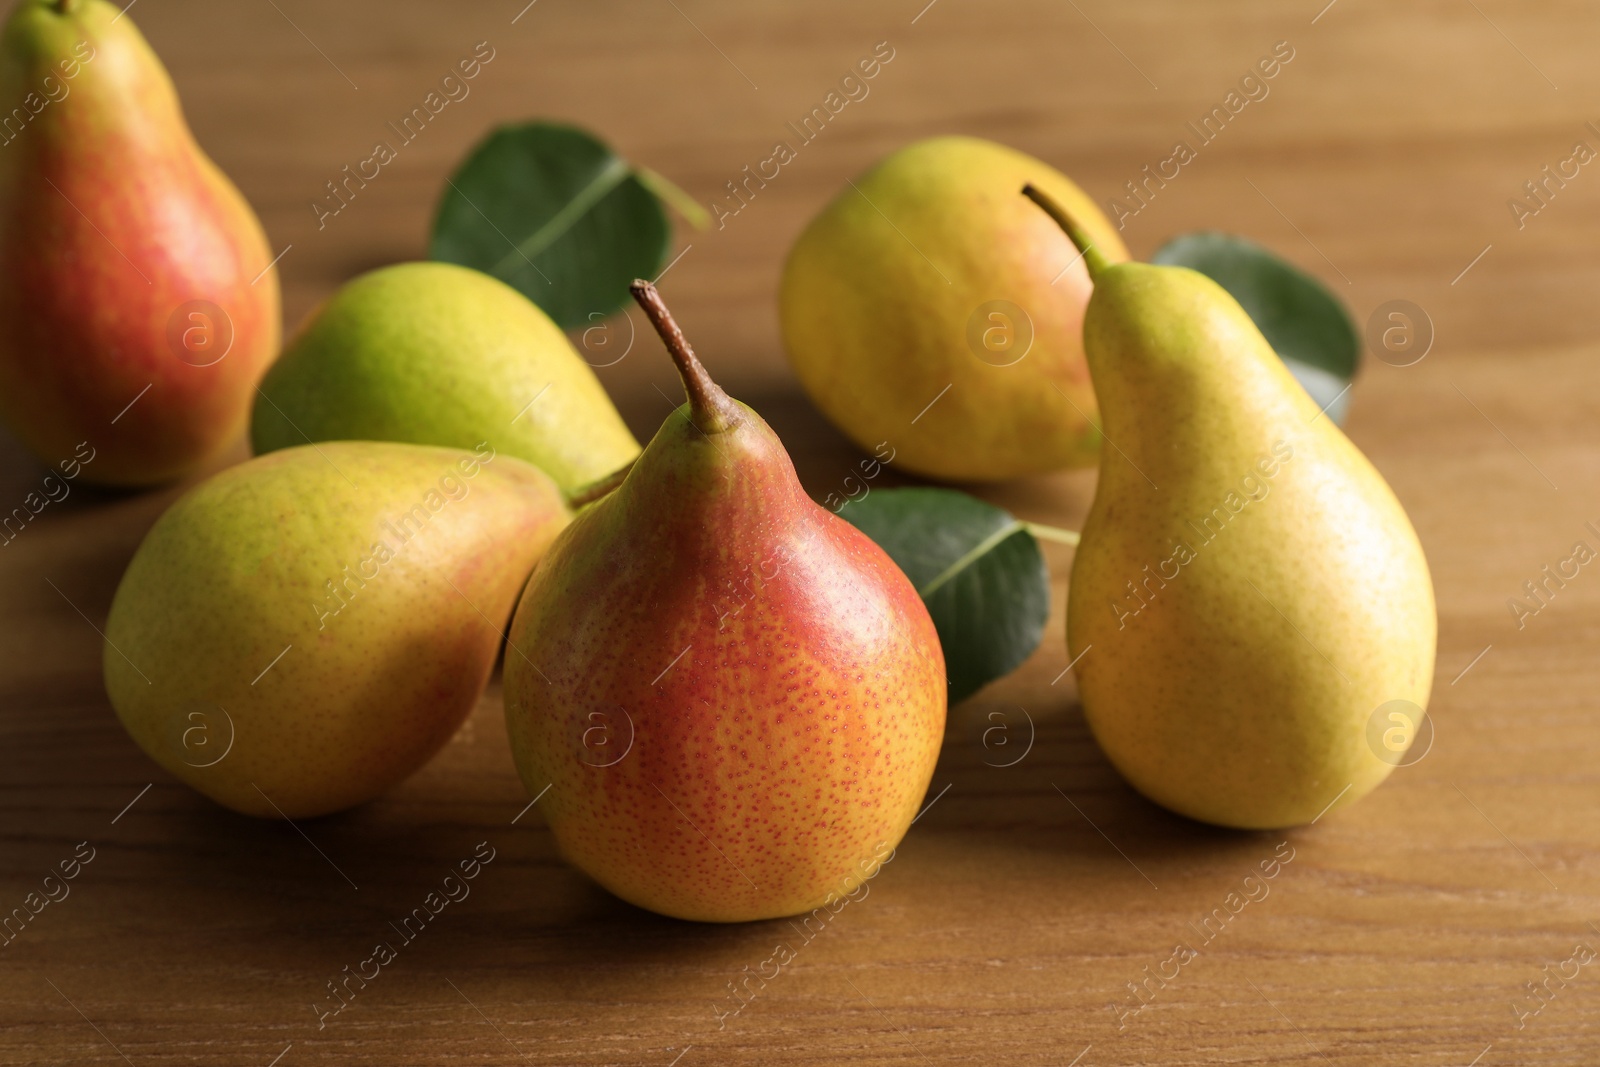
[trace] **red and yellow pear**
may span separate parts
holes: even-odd
[[[54,464],[86,442],[96,458],[81,469],[83,480],[112,485],[152,485],[188,475],[235,440],[245,425],[256,384],[277,351],[280,331],[279,285],[261,226],[240,193],[196,144],[184,120],[172,82],[129,16],[107,0],[22,0],[0,36],[0,100],[11,109],[0,121],[0,418],[43,461]]]
[[[658,913],[700,921],[743,921],[801,913],[841,900],[875,872],[915,818],[933,772],[946,720],[946,678],[937,632],[915,589],[885,553],[859,531],[808,498],[779,439],[755,411],[730,399],[709,377],[651,286],[639,281],[633,289],[677,362],[690,400],[667,420],[616,490],[580,511],[530,578],[510,631],[504,685],[510,739],[518,767],[567,858],[616,895]]]

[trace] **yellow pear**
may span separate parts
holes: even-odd
[[[1109,442],[1072,571],[1068,610],[1068,643],[1088,724],[1110,759],[1134,786],[1157,803],[1198,820],[1238,828],[1274,828],[1306,823],[1375,789],[1396,764],[1424,715],[1434,668],[1437,614],[1427,562],[1408,518],[1383,477],[1299,386],[1240,305],[1215,282],[1187,268],[1108,263],[1060,205],[1030,189],[1084,250],[1095,285],[1085,320],[1085,347]]]
[[[115,595],[106,627],[104,670],[107,693],[125,729],[154,761],[213,800],[245,814],[295,818],[330,813],[371,799],[415,771],[446,743],[479,699],[501,646],[503,629],[529,572],[570,517],[555,483],[539,469],[483,444],[475,451],[382,442],[333,442],[280,450],[223,471],[184,495],[159,519],[135,554]]]
[[[1084,265],[1050,221],[1015,194],[1023,183],[1035,184],[1069,206],[1094,235],[1107,259],[1127,258],[1115,229],[1073,181],[1038,160],[999,144],[969,137],[946,136],[915,143],[893,154],[841,191],[801,234],[785,265],[779,297],[783,337],[794,370],[813,401],[834,424],[866,450],[887,442],[896,450],[896,465],[925,476],[956,481],[995,481],[1093,463],[1099,446],[1095,402],[1082,349],[1082,316],[1091,286]]]

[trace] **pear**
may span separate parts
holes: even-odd
[[[376,270],[352,280],[310,315],[265,379],[253,415],[252,438],[256,453],[322,440],[387,440],[468,448],[485,439],[546,471],[567,492],[615,472],[636,457],[641,447],[624,424],[595,375],[545,313],[510,286],[481,272],[445,263],[408,263]]]
[[[243,430],[256,383],[279,347],[280,317],[278,278],[260,224],[239,192],[198,147],[185,123],[171,81],[128,15],[107,0],[24,0],[15,7],[0,37],[0,98],[10,110],[0,127],[0,416],[40,459],[51,464],[88,446],[95,458],[81,468],[84,481],[131,487],[169,481],[192,473],[237,439]]]
[[[1082,349],[1082,314],[1091,289],[1087,272],[1049,221],[1015,195],[1029,181],[1067,203],[1113,261],[1127,256],[1115,229],[1073,181],[1036,159],[1001,145],[975,138],[947,136],[922,141],[901,149],[849,184],[804,230],[784,266],[780,294],[781,329],[791,364],[811,399],[833,423],[865,450],[891,443],[899,466],[933,479],[992,482],[1094,463],[1099,447],[1095,402]]]
[[[568,859],[616,895],[641,907],[683,919],[728,922],[797,914],[860,894],[910,825],[930,781],[946,720],[946,678],[937,633],[913,586],[875,543],[807,497],[778,438],[755,411],[732,400],[711,380],[648,282],[632,287],[678,364],[690,400],[667,420],[618,488],[580,511],[535,571],[512,622],[504,681],[508,730],[518,768]]]
[[[1392,711],[1401,707],[1407,736],[1421,722],[1433,676],[1437,625],[1433,590],[1424,553],[1402,507],[1381,475],[1301,388],[1237,302],[1211,279],[1185,268],[1107,262],[1069,213],[1038,190],[1027,190],[1069,233],[1087,261],[1095,284],[1084,325],[1085,348],[1109,443],[1073,565],[1068,606],[1068,645],[1087,722],[1112,763],[1145,796],[1182,815],[1227,827],[1272,829],[1306,823],[1375,789],[1395,765]]]
[[[161,766],[220,804],[249,815],[297,818],[331,813],[371,799],[409,775],[444,745],[480,697],[500,648],[503,628],[530,569],[570,517],[557,489],[540,470],[484,445],[474,452],[394,443],[345,442],[283,450],[225,470],[185,494],[155,524],[135,554],[113,600],[105,632],[104,675],[110,700],[129,735]]]

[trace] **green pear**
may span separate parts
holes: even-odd
[[[245,814],[295,818],[329,813],[369,800],[412,773],[446,743],[480,697],[501,645],[503,630],[524,580],[569,516],[556,485],[537,468],[483,446],[474,452],[394,443],[344,442],[282,450],[225,470],[187,493],[160,518],[137,550],[115,595],[105,631],[104,674],[110,700],[129,735],[162,767],[223,805]]]
[[[1132,784],[1153,801],[1192,818],[1229,827],[1276,828],[1306,823],[1374,789],[1392,770],[1422,719],[1433,677],[1437,625],[1433,590],[1424,553],[1402,507],[1380,473],[1302,390],[1239,304],[1212,280],[1187,268],[1107,263],[1067,212],[1041,193],[1029,190],[1083,250],[1095,283],[1085,322],[1085,347],[1109,443],[1071,574],[1067,634],[1086,720],[1108,757]]]
[[[545,313],[511,287],[483,273],[445,263],[408,263],[372,271],[349,282],[311,314],[266,377],[252,415],[252,442],[257,453],[323,440],[381,440],[470,448],[487,439],[507,454],[540,466],[568,493],[618,471],[641,451],[595,375]]]
[[[1107,259],[1128,257],[1115,229],[1077,185],[1045,163],[1002,145],[969,137],[946,136],[915,143],[894,153],[848,186],[807,226],[788,257],[780,286],[782,335],[794,370],[816,406],[864,450],[891,443],[899,466],[928,477],[960,481],[993,481],[1093,464],[1099,448],[1095,401],[1082,349],[1082,316],[1091,288],[1086,268],[1050,222],[1015,194],[1023,183],[1033,183],[1065,202],[1090,230]]]
[[[534,573],[510,631],[504,683],[509,738],[524,784],[535,793],[562,854],[619,897],[662,914],[701,921],[744,921],[825,909],[822,921],[860,893],[910,826],[927,790],[943,736],[947,690],[941,646],[930,616],[909,580],[871,539],[808,498],[779,439],[755,411],[732,400],[711,380],[648,282],[633,288],[678,363],[690,401],[670,416],[617,489],[579,512]]]

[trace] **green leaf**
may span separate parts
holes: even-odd
[[[1018,667],[1039,645],[1048,616],[1050,601],[1049,573],[1037,542],[1027,526],[1007,512],[955,490],[932,488],[878,489],[842,507],[838,513],[875,541],[906,574],[921,594],[938,631],[946,661],[950,703],[956,703]]]
[[[619,310],[630,301],[628,286],[636,277],[654,277],[665,261],[672,233],[660,200],[634,168],[600,141],[577,128],[541,123],[499,127],[475,149],[447,183],[437,214],[430,246],[431,258],[475,268],[505,281],[529,297],[564,328],[586,324]]]
[[[1334,422],[1342,422],[1347,406],[1347,389],[1359,366],[1360,348],[1358,334],[1341,303],[1319,281],[1259,245],[1237,236],[1216,232],[1198,232],[1177,237],[1158,250],[1151,261],[1158,264],[1186,266],[1207,275],[1233,295],[1319,407],[1326,407]]]

